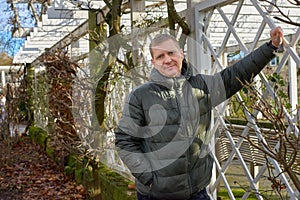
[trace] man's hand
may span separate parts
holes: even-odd
[[[281,27],[277,27],[273,29],[270,32],[271,42],[272,40],[272,45],[278,48],[280,45],[284,43],[284,38],[283,31]]]

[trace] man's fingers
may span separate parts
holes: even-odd
[[[284,37],[283,32],[283,31],[281,27],[277,27],[273,29],[270,32],[270,34],[273,45],[277,47],[281,45],[282,43],[283,45],[284,40],[283,35]]]

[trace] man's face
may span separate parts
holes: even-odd
[[[181,72],[183,57],[184,59],[183,52],[173,40],[169,39],[157,45],[152,47],[152,59],[151,61],[155,68],[163,75],[167,77],[175,77],[180,76]]]

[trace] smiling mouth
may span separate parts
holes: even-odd
[[[174,69],[174,67],[169,67],[165,68],[165,70],[170,71]]]
[[[169,69],[176,68],[176,65],[172,65],[170,66],[166,66],[166,69]]]

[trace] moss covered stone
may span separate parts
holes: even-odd
[[[44,150],[46,148],[46,144],[48,137],[47,131],[41,128],[33,126],[30,126],[29,130],[29,134],[32,139],[38,144],[42,146]]]
[[[88,199],[115,200],[136,200],[136,191],[128,189],[128,185],[133,183],[126,179],[122,176],[109,168],[103,164],[90,159],[84,156],[68,155],[66,161],[64,164],[64,170],[66,174],[72,177],[79,183],[83,184],[87,191],[89,195]],[[41,128],[32,126],[29,129],[29,135],[35,142],[43,147],[49,157],[53,160],[57,162],[59,159],[56,151],[51,144],[51,140],[48,136],[47,131]]]
[[[93,174],[94,180],[88,188],[88,189],[92,195],[91,198],[93,199],[114,200],[135,200],[136,198],[136,192],[133,190],[129,190],[128,188],[128,184],[133,184],[128,180],[127,180],[119,174],[110,169],[104,165],[100,163],[98,168],[93,170]]]

